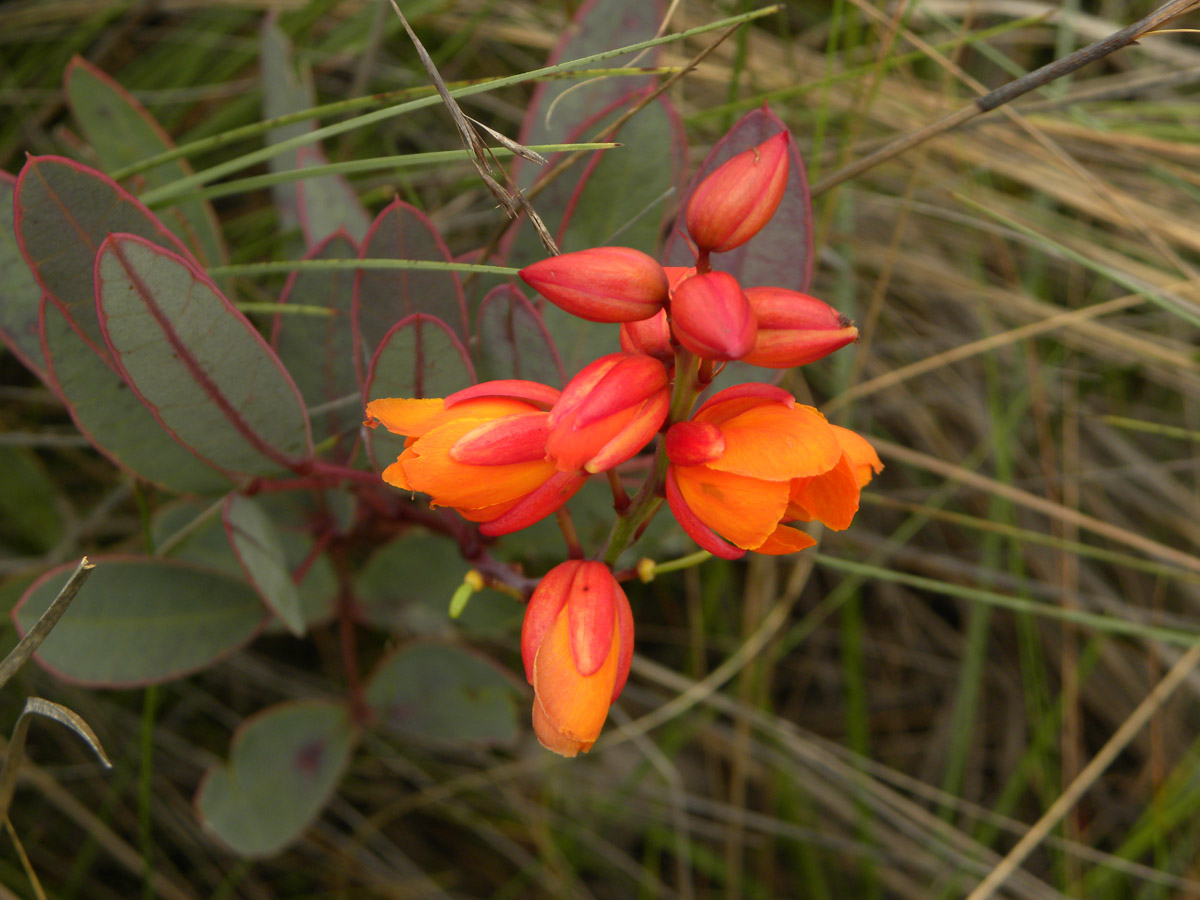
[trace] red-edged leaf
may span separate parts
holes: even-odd
[[[77,55],[69,63],[64,74],[64,86],[66,97],[75,118],[102,166],[109,170],[121,168],[174,148],[172,140],[144,107],[116,81]],[[207,200],[183,200],[163,214],[164,220],[206,266],[214,266],[227,262],[227,253],[215,214]],[[159,187],[191,174],[193,170],[186,160],[177,158],[135,176],[136,190]]]
[[[326,175],[273,186],[272,190],[281,225],[285,230],[299,226],[303,231],[306,247],[313,247],[340,230],[345,230],[356,242],[362,240],[370,223],[370,218],[347,180],[340,175]],[[287,36],[275,23],[275,16],[271,15],[264,22],[260,31],[264,118],[270,119],[316,107],[316,95],[308,68],[297,71],[291,43]],[[324,155],[318,147],[311,145],[271,157],[267,164],[272,172],[288,171],[326,163]],[[302,121],[271,129],[267,141],[272,144],[309,132],[316,127],[314,121]]]
[[[265,621],[263,606],[250,586],[219,572],[181,561],[127,556],[92,557],[95,568],[65,614],[35,654],[38,662],[62,679],[98,687],[132,687],[170,680],[206,668],[251,640]],[[31,628],[65,584],[76,565],[72,563],[49,571],[28,588],[11,614],[20,635]]]
[[[398,322],[384,337],[369,366],[364,391],[364,405],[375,399],[390,398],[424,398],[445,397],[476,382],[475,374],[465,347],[451,329],[441,320],[429,315],[416,313]],[[369,454],[380,470],[393,461],[403,447],[403,439],[380,429],[368,432],[367,439]]]
[[[541,315],[516,286],[511,284],[498,286],[486,295],[480,305],[477,317],[476,334],[477,338],[476,363],[482,381],[509,379],[531,380],[560,388],[566,381],[561,359]]]
[[[469,330],[466,308],[460,280],[456,272],[433,271],[364,269],[357,271],[354,290],[352,322],[355,333],[355,362],[357,370],[365,377],[367,364],[396,322],[415,313],[425,314],[443,321],[460,340],[466,340]],[[382,211],[371,226],[360,252],[361,259],[374,258],[450,262],[452,258],[442,238],[430,220],[416,208],[396,199]]]
[[[813,265],[812,211],[805,168],[795,141],[788,131],[789,163],[789,178],[783,198],[774,216],[758,234],[740,247],[726,253],[713,254],[712,268],[732,274],[745,286],[774,286],[807,292],[811,280]],[[766,106],[743,116],[715,146],[703,163],[679,205],[675,226],[668,240],[664,255],[665,265],[694,265],[694,255],[688,245],[684,220],[687,198],[701,180],[730,158],[761,143],[776,133],[788,130],[783,122]]]
[[[105,240],[95,262],[96,305],[105,340],[126,380],[167,431],[204,459],[227,471],[263,476],[299,466],[313,454],[308,419],[297,387],[259,333],[202,272],[188,260],[137,236],[116,234]]]
[[[14,228],[13,196],[16,179],[9,173],[0,171],[0,298],[0,339],[20,361],[43,381],[48,381],[38,334],[38,313],[42,291],[20,253]]]
[[[163,487],[181,492],[206,494],[223,493],[233,486],[230,478],[206,464],[165,431],[148,408],[142,404],[121,375],[103,358],[93,352],[69,323],[56,305],[42,298],[40,328],[49,381],[82,434],[107,458],[138,477]]]
[[[317,306],[333,311],[331,316],[278,313],[273,323],[272,345],[296,383],[308,408],[330,406],[324,413],[313,415],[314,436],[317,441],[336,435],[355,436],[362,418],[359,383],[355,373],[351,313],[354,273],[347,270],[297,271],[290,276],[280,297],[280,304]],[[316,246],[306,255],[305,259],[351,259],[358,256],[358,248],[348,234],[339,231]],[[337,455],[344,458],[347,450],[343,446]],[[331,405],[351,397],[349,404]]]
[[[560,142],[567,136],[576,133],[582,124],[621,98],[651,83],[654,76],[636,77],[598,78],[588,82],[570,81],[546,81],[536,86],[526,111],[519,139],[525,145]],[[662,0],[588,0],[579,9],[547,61],[548,65],[590,55],[654,37],[663,13]],[[633,53],[602,62],[603,67],[621,67],[633,64],[649,67],[658,65],[659,47],[639,55]],[[525,189],[534,182],[540,170],[537,166],[516,159],[513,165],[513,174],[520,186]]]
[[[169,229],[141,203],[104,174],[62,157],[29,157],[18,178],[15,193],[15,226],[20,249],[41,288],[58,305],[70,322],[94,351],[108,358],[95,310],[92,268],[100,246],[110,232],[133,234],[186,256],[191,255]]]

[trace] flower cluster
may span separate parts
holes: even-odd
[[[807,533],[787,523],[818,521],[832,529],[846,529],[858,508],[859,492],[883,466],[867,440],[830,423],[815,409],[768,384],[743,384],[717,392],[692,413],[692,407],[724,364],[735,360],[770,368],[788,368],[813,362],[857,339],[857,329],[828,304],[801,293],[778,287],[743,287],[733,275],[713,267],[713,258],[750,241],[777,211],[789,179],[789,134],[782,132],[725,162],[698,185],[688,200],[684,220],[696,254],[692,267],[664,267],[645,253],[624,247],[600,247],[552,257],[522,269],[520,276],[547,300],[583,320],[619,324],[621,352],[603,356],[580,371],[561,391],[535,382],[512,380],[485,382],[442,399],[382,399],[367,405],[367,423],[406,436],[405,449],[382,477],[401,490],[428,494],[436,506],[450,506],[490,537],[517,531],[559,510],[593,474],[608,472],[640,453],[660,432],[665,433],[646,484],[632,502],[613,478],[617,523],[601,561],[571,560],[552,569],[535,589],[526,612],[521,649],[527,678],[534,687],[534,730],[545,747],[568,756],[590,749],[628,675],[633,647],[633,617],[610,566],[665,500],[684,531],[705,550],[731,560],[751,551],[769,554],[792,553],[816,543]]]

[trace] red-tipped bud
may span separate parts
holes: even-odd
[[[719,458],[724,454],[726,447],[724,436],[718,427],[708,422],[682,421],[673,425],[667,432],[665,440],[666,453],[671,463],[680,466],[688,466],[701,465]]]
[[[662,363],[652,357],[636,354],[618,353],[605,356],[586,367],[567,385],[548,417],[550,431],[545,452],[560,470],[584,470],[594,473],[606,470],[632,457],[646,445],[662,425],[668,411],[670,395],[669,376]]]
[[[745,291],[756,321],[758,330],[753,350],[743,358],[744,362],[768,368],[788,368],[813,362],[858,339],[858,330],[851,322],[826,303],[803,293],[776,287],[754,287]]]
[[[783,196],[788,180],[788,134],[781,131],[761,144],[730,159],[705,178],[692,193],[686,209],[686,226],[700,251],[724,252],[741,245],[754,236],[774,214]]]
[[[572,560],[555,567],[542,579],[529,601],[523,626],[521,644],[525,673],[535,692],[533,725],[540,742],[548,749],[567,757],[589,750],[601,731],[611,703],[619,696],[628,676],[633,652],[633,620],[628,600],[607,566],[598,562]]]
[[[671,344],[670,327],[665,309],[651,318],[639,321],[623,323],[620,327],[620,344],[624,352],[642,354],[657,359],[668,365],[673,364],[674,350]]]
[[[675,337],[687,349],[705,359],[724,361],[740,359],[750,352],[755,343],[757,328],[749,303],[737,280],[729,274],[715,271],[693,276],[684,280],[675,288],[671,301],[671,319]]]
[[[636,321],[652,317],[665,303],[668,296],[668,280],[662,266],[650,256],[637,250],[621,247],[599,247],[551,257],[520,270],[520,277],[552,303],[575,316],[591,321],[609,323]]]

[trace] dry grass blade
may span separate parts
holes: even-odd
[[[55,599],[17,645],[0,664],[0,687],[7,683],[33,654],[61,618],[95,567],[85,555]]]

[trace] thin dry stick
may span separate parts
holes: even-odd
[[[988,900],[1007,880],[1057,823],[1063,818],[1165,702],[1171,694],[1200,662],[1200,644],[1190,648],[1176,663],[1148,696],[1140,704],[1072,783],[994,869],[968,896],[965,900]]]
[[[52,629],[58,622],[94,568],[85,555],[55,599],[25,636],[0,664],[0,687],[7,683],[32,655]]]
[[[817,182],[811,189],[811,196],[817,196],[844,182],[933,138],[959,127],[969,121],[1008,103],[1029,92],[1045,85],[1129,45],[1168,22],[1199,7],[1200,0],[1171,0],[1153,13],[1105,38],[1038,69],[978,98],[968,106],[912,133],[897,139],[875,152]]]

